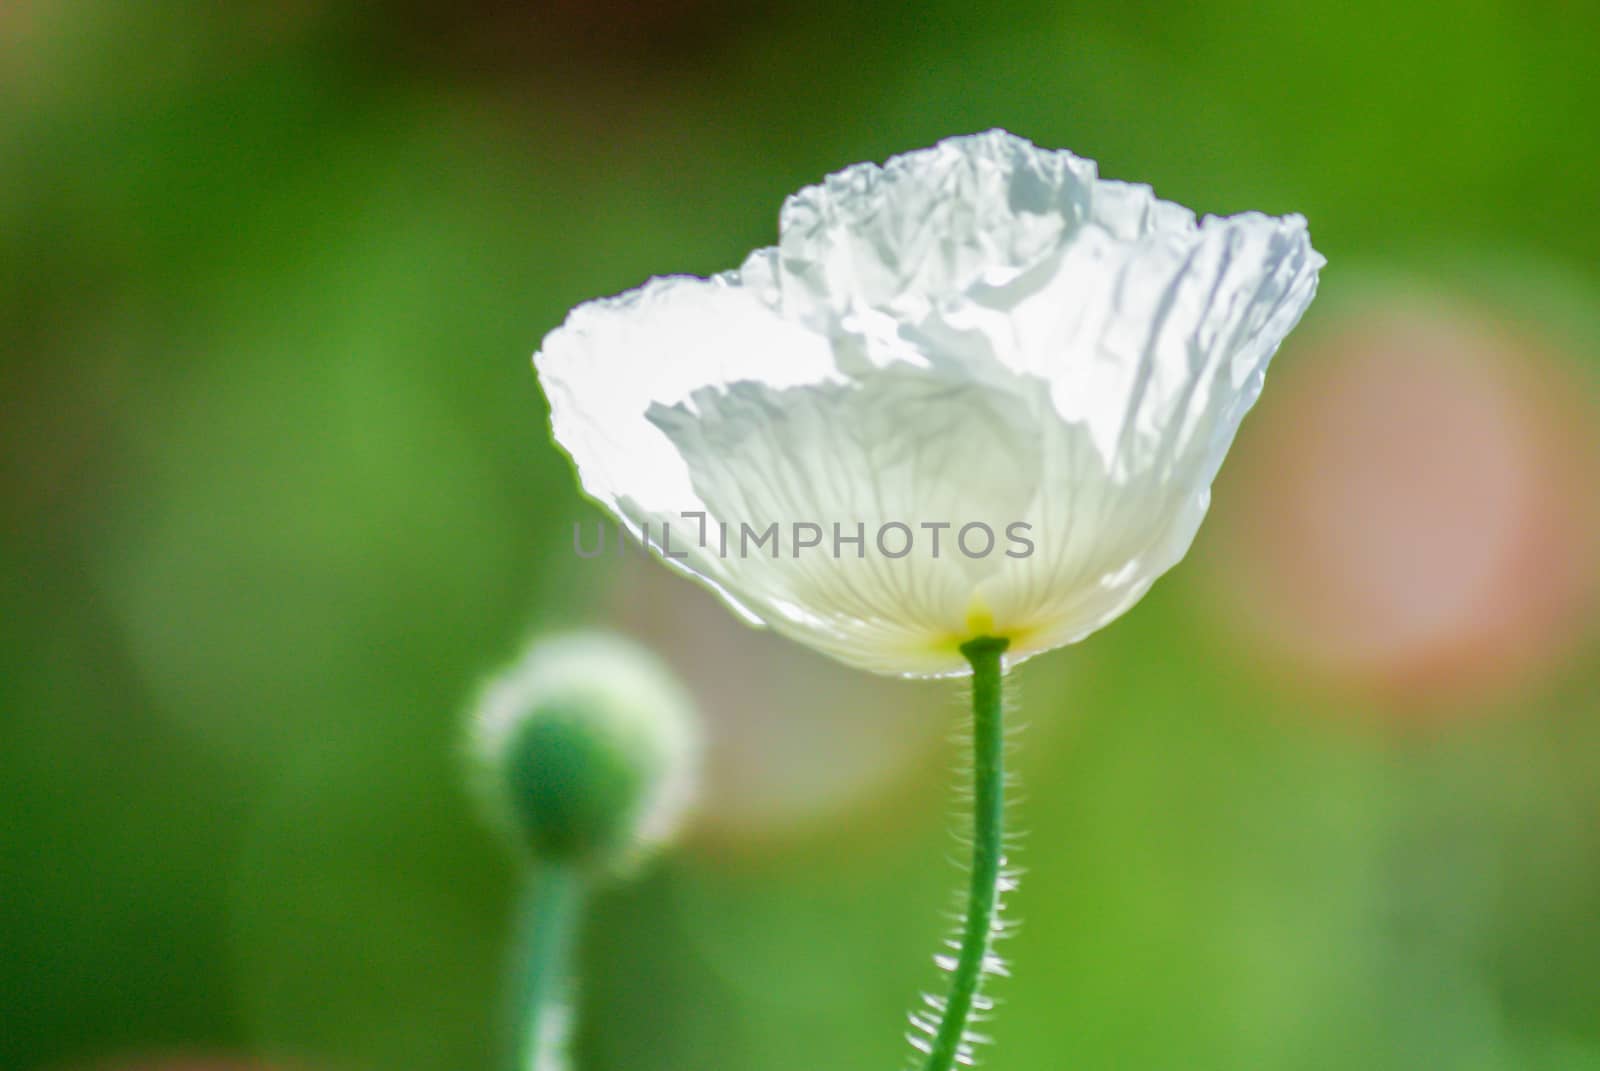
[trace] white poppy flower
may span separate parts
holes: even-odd
[[[880,673],[934,677],[968,672],[959,645],[982,634],[1008,639],[1007,663],[1083,638],[1122,613],[1187,551],[1208,505],[1210,485],[1275,351],[1312,299],[1323,258],[1312,249],[1303,218],[1249,214],[1201,219],[1143,186],[1099,179],[1094,162],[995,130],[837,173],[784,203],[778,246],[754,252],[739,270],[706,279],[673,275],[575,309],[534,358],[550,402],[555,439],[573,459],[585,490],[743,615],[848,663]]]

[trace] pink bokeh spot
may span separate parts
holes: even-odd
[[[1439,308],[1376,309],[1312,340],[1279,368],[1269,404],[1242,436],[1236,469],[1218,491],[1219,529],[1212,543],[1242,624],[1262,649],[1343,683],[1377,691],[1404,706],[1450,708],[1494,700],[1549,675],[1590,631],[1596,616],[1596,549],[1600,536],[1594,491],[1600,480],[1596,434],[1600,413],[1592,390],[1553,349],[1492,321]]]

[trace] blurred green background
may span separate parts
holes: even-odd
[[[1600,8],[1590,2],[1266,4],[819,4],[755,11],[727,0],[214,4],[0,2],[0,637],[0,1067],[22,1071],[237,1059],[311,1071],[463,1071],[486,1067],[514,874],[461,788],[460,714],[475,685],[536,628],[611,621],[667,651],[705,702],[713,736],[708,803],[686,848],[601,902],[587,933],[578,1066],[586,1070],[895,1068],[958,881],[947,790],[960,689],[864,679],[752,632],[654,564],[575,560],[571,525],[595,520],[550,441],[528,356],[571,305],[663,273],[720,271],[773,238],[780,199],[831,170],[998,124],[1204,211],[1302,211],[1328,261],[1320,301],[1285,350],[1217,488],[1213,515],[1188,561],[1123,622],[1021,674],[1024,879],[991,1066],[1022,1069],[1600,1069],[1600,672],[1596,628],[1600,93]]]

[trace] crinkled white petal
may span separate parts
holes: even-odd
[[[1311,249],[1303,219],[1252,214],[1202,220],[1137,185],[1099,180],[1092,162],[996,131],[839,173],[785,203],[777,247],[755,252],[739,271],[708,280],[674,277],[577,309],[536,358],[557,440],[574,459],[586,490],[638,529],[700,511],[732,533],[732,545],[679,546],[689,557],[672,562],[711,585],[740,612],[848,662],[881,672],[922,675],[964,672],[958,645],[981,632],[1009,637],[1011,661],[1078,639],[1122,613],[1185,553],[1207,508],[1210,484],[1277,347],[1312,299],[1322,258]],[[997,533],[997,548],[976,558],[953,546],[954,532],[975,522]],[[879,530],[894,523],[913,530],[912,550],[894,558],[875,545]],[[741,553],[739,534],[776,525],[780,552]],[[1009,557],[1004,532],[1020,523],[1034,552]],[[792,548],[796,523],[821,529],[821,547]],[[944,524],[942,554],[934,556],[928,525]],[[835,554],[834,524],[847,539]]]
[[[888,673],[940,674],[960,668],[955,648],[971,635],[976,592],[1007,560],[996,548],[974,557],[960,551],[961,528],[980,523],[996,536],[1025,514],[1037,496],[1042,470],[1036,407],[1004,392],[984,391],[909,367],[896,367],[851,382],[785,389],[751,382],[697,394],[689,404],[655,409],[651,417],[672,439],[689,466],[696,493],[712,516],[731,524],[729,553],[714,560],[714,578],[775,628],[847,662]],[[969,547],[985,546],[982,528],[968,532]],[[775,524],[771,543],[752,542]]]
[[[790,197],[782,208],[775,280],[790,315],[823,327],[869,309],[885,312],[901,320],[919,317],[942,298],[982,281],[999,286],[1051,254],[1088,215],[1096,165],[1066,152],[1047,152],[997,130],[899,156],[882,167],[868,163],[852,166]]]
[[[550,334],[534,360],[550,404],[553,436],[573,460],[584,489],[653,545],[663,541],[664,524],[672,524],[681,545],[688,526],[682,514],[704,511],[693,490],[686,464],[670,441],[646,416],[652,406],[678,404],[698,390],[760,380],[780,387],[825,381],[835,376],[830,350],[823,339],[777,318],[730,274],[710,279],[687,276],[660,277],[620,296],[588,302],[574,309],[563,326]],[[747,620],[760,623],[735,594],[717,584],[708,563],[670,558],[668,563],[707,583]]]

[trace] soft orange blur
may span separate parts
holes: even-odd
[[[1393,705],[1416,711],[1480,708],[1553,672],[1586,636],[1594,620],[1600,521],[1594,489],[1600,482],[1600,404],[1559,344],[1450,303],[1416,301],[1352,311],[1290,354],[1270,380],[1270,403],[1249,424],[1219,492],[1222,555],[1243,628],[1293,665],[1377,693]]]

